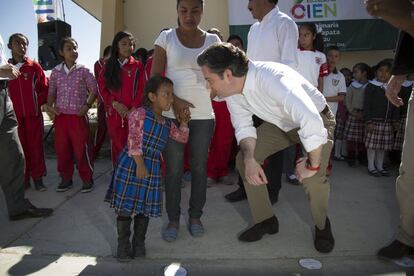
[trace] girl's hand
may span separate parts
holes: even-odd
[[[393,122],[392,125],[393,131],[396,132],[400,129],[400,122],[396,121],[398,122]]]
[[[49,117],[53,120],[55,116],[56,116],[60,115],[60,111],[59,113],[56,108],[54,106],[46,105],[45,106],[45,110],[49,115]]]
[[[366,125],[366,129],[368,133],[371,133],[375,128],[374,124],[372,123],[367,123]]]
[[[117,102],[118,101],[113,101],[112,106],[118,113],[122,118],[125,118],[128,114],[129,111],[127,107],[121,103]]]
[[[142,179],[149,176],[148,170],[147,169],[145,165],[145,164],[140,165],[142,166],[137,166],[136,172],[136,176],[138,179]]]
[[[187,109],[187,110],[190,114],[189,107],[194,108],[194,105],[191,103],[185,100],[181,99],[177,97],[174,97],[173,108],[174,113],[178,121],[179,120],[180,121],[180,113]]]
[[[78,115],[80,117],[85,117],[83,116],[87,115],[89,108],[86,104],[82,106]]]

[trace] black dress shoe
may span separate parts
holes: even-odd
[[[247,242],[253,242],[259,240],[263,237],[264,234],[275,234],[278,232],[279,228],[279,224],[277,219],[276,216],[272,216],[272,217],[261,222],[256,224],[252,227],[243,232],[238,238],[240,241]]]
[[[379,250],[377,254],[378,258],[385,260],[395,260],[400,259],[408,255],[414,255],[414,247],[409,246],[397,240],[395,240],[389,245]]]
[[[14,221],[29,218],[47,217],[53,214],[53,209],[47,208],[38,208],[32,205],[31,207],[27,209],[23,212],[19,214],[10,216],[10,220]]]
[[[332,251],[334,247],[335,243],[335,241],[331,231],[331,227],[330,222],[328,218],[326,218],[325,229],[321,230],[317,228],[319,227],[315,226],[315,236],[314,245],[316,250],[322,253],[328,253]]]
[[[243,188],[239,187],[237,190],[226,195],[225,196],[226,199],[231,202],[236,202],[241,201],[247,199],[247,196],[245,190]]]

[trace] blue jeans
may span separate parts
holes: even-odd
[[[190,134],[189,135],[189,157],[191,176],[191,193],[188,212],[190,217],[196,219],[201,217],[206,200],[207,174],[207,167],[208,151],[214,128],[214,119],[207,120],[191,120],[189,123]],[[165,187],[166,209],[170,222],[178,222],[180,215],[181,187],[181,180],[183,172],[184,158],[184,151],[185,145],[169,138],[164,153],[166,164],[166,176]]]

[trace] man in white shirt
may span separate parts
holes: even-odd
[[[283,63],[295,69],[298,65],[297,48],[299,35],[296,23],[287,15],[281,12],[277,6],[279,0],[249,0],[248,8],[254,19],[259,20],[251,26],[248,35],[248,43],[247,54],[248,58],[254,61],[270,61]],[[277,202],[279,191],[281,187],[281,179],[283,167],[283,157],[284,153],[280,152],[268,157],[268,161],[266,169],[266,174],[269,180],[268,190],[270,198],[273,203]],[[246,197],[242,181],[239,177],[239,189],[227,195],[226,198],[231,201],[239,201]],[[290,149],[290,156],[295,153],[295,145]],[[260,125],[261,121],[255,119],[255,126]]]
[[[326,177],[326,169],[333,143],[332,139],[335,122],[334,116],[327,105],[324,96],[313,86],[297,72],[283,64],[270,62],[253,62],[248,60],[244,52],[228,43],[212,45],[201,54],[197,61],[211,89],[216,92],[218,96],[226,98],[237,140],[240,145],[241,151],[237,157],[237,167],[240,173],[246,177],[247,182],[245,186],[255,225],[244,232],[239,236],[239,240],[249,242],[261,239],[264,234],[273,234],[278,232],[278,222],[273,212],[266,188],[267,179],[261,165],[266,157],[300,141],[308,153],[308,158],[301,158],[296,167],[299,180],[303,182],[304,189],[310,201],[311,212],[315,225],[315,247],[319,252],[326,253],[330,252],[334,246],[334,241],[327,213],[329,194],[329,183]],[[252,115],[256,115],[265,122],[257,128],[253,127]]]

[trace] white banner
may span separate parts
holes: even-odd
[[[279,9],[288,15],[297,22],[327,21],[348,20],[373,19],[366,11],[363,0],[279,0],[278,5]],[[229,16],[230,25],[251,25],[254,21],[248,9],[248,0],[228,0]]]
[[[63,20],[62,1],[63,0],[33,0],[33,4],[36,16],[37,16],[37,23],[40,23],[50,21],[59,20]]]

